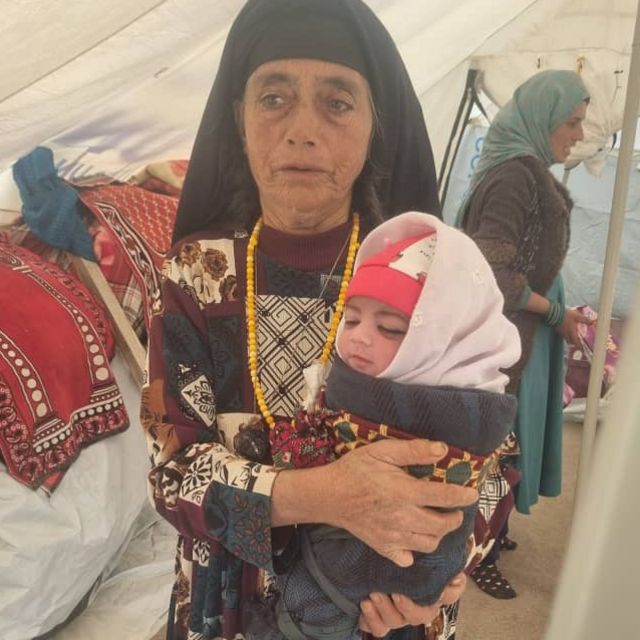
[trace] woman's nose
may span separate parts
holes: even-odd
[[[313,106],[309,104],[298,104],[292,111],[289,116],[290,120],[286,135],[287,144],[292,146],[299,145],[306,147],[314,147],[317,143],[318,135],[319,119]]]

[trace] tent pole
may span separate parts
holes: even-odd
[[[601,285],[596,337],[590,373],[576,490],[576,506],[583,496],[596,435],[597,419],[605,361],[608,335],[612,312],[617,267],[626,207],[640,101],[640,0],[639,0],[636,15],[623,121],[621,145],[618,159],[604,267]]]
[[[460,136],[459,129],[460,125],[463,133],[468,123],[464,118],[465,109],[470,113],[470,108],[466,107],[468,103],[473,104],[472,98],[478,72],[476,69],[469,69],[467,75],[465,87],[452,128],[440,169],[438,180],[441,204],[444,204],[448,182],[448,178],[455,160],[456,153],[450,158],[452,147],[455,139]]]
[[[446,178],[441,190],[442,192],[441,199],[442,205],[446,201],[453,165],[458,154],[463,138],[465,132],[468,125],[471,112],[474,104],[473,97],[473,89],[469,89],[468,100],[463,118],[462,126],[459,132],[457,132],[457,137],[454,151]]]

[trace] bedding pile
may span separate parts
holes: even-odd
[[[143,339],[148,328],[153,306],[158,302],[160,289],[160,275],[164,256],[171,245],[171,237],[178,201],[176,197],[152,191],[140,186],[119,183],[79,189],[79,197],[95,220],[91,224],[94,241],[94,249],[103,272],[137,334]]]
[[[43,260],[24,248],[13,245],[0,236],[0,300],[11,301],[4,305],[0,319],[0,454],[11,475],[20,482],[32,488],[44,487],[52,492],[59,483],[64,472],[86,446],[98,440],[127,429],[129,422],[122,398],[109,366],[109,359],[115,354],[112,330],[104,312],[81,283],[55,265]]]
[[[166,252],[170,247],[178,200],[189,161],[181,159],[155,162],[146,166],[124,183],[103,174],[73,176],[66,180],[56,175],[57,158],[47,147],[38,147],[14,164],[13,175],[21,203],[22,220],[7,230],[11,241],[32,250],[45,259],[55,261],[66,270],[69,266],[69,254],[62,249],[97,261],[128,320],[140,340],[144,343],[153,305],[158,301],[161,266]]]
[[[0,523],[0,639],[9,640],[43,637],[64,638],[70,620],[93,602],[103,611],[115,586],[120,561],[139,527],[137,519],[146,501],[147,452],[142,431],[138,423],[139,388],[118,354],[114,357],[114,334],[104,309],[75,276],[68,229],[82,242],[84,257],[95,259],[142,341],[153,305],[158,296],[161,266],[169,241],[187,161],[160,162],[149,166],[128,183],[115,182],[106,176],[65,182],[51,171],[51,155],[41,148],[19,165],[19,187],[9,209],[19,215],[0,217],[0,222],[0,283]],[[171,555],[163,549],[154,579],[160,596],[155,599],[153,621],[138,612],[136,623],[140,628],[163,621],[171,582]],[[80,637],[102,636],[104,623],[92,625],[89,613],[79,629]],[[123,620],[114,635],[126,637],[132,622]],[[123,570],[122,581],[129,589],[135,574]],[[148,575],[148,561],[140,570],[140,576]]]

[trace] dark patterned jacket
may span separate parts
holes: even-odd
[[[246,234],[234,238],[202,234],[185,239],[170,251],[164,267],[161,304],[154,310],[149,336],[148,379],[143,388],[141,416],[153,467],[149,477],[152,499],[158,512],[179,530],[176,575],[169,614],[168,639],[177,640],[218,638],[229,640],[243,637],[242,603],[265,593],[277,548],[271,526],[271,491],[276,474],[273,467],[248,461],[232,452],[234,421],[229,417],[255,415],[255,401],[248,371],[245,307]],[[349,224],[306,240],[262,228],[257,259],[259,373],[268,405],[275,416],[291,416],[302,400],[302,368],[319,356],[327,334],[338,289],[328,275],[351,229]]]
[[[463,228],[476,242],[491,265],[505,300],[505,314],[518,328],[522,343],[521,359],[507,372],[511,380],[507,390],[512,393],[517,388],[521,373],[530,356],[535,330],[541,320],[541,316],[522,309],[532,291],[544,296],[559,273],[568,250],[570,227],[570,213],[573,203],[565,187],[557,181],[542,162],[533,157],[528,156],[507,161],[490,170],[475,190],[463,217]]]

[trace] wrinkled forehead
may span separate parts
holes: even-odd
[[[246,86],[247,90],[260,91],[263,87],[284,85],[297,90],[303,85],[310,84],[314,86],[330,88],[347,92],[357,97],[368,94],[370,89],[367,80],[357,71],[345,65],[314,59],[283,59],[266,62],[255,69],[247,81]]]

